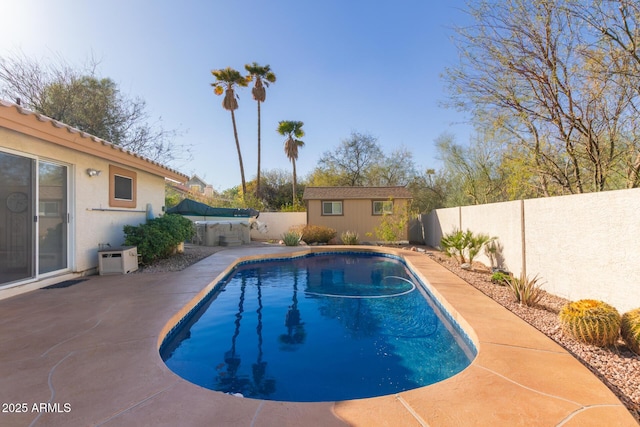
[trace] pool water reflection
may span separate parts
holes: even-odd
[[[337,255],[316,254],[292,259],[246,263],[235,268],[206,301],[178,330],[167,338],[161,348],[161,356],[170,369],[187,380],[206,388],[253,398],[286,401],[333,401],[386,395],[438,382],[463,370],[475,355],[474,347],[455,331],[456,327],[448,322],[405,264],[394,258],[368,254],[349,253]]]

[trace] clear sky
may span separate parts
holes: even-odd
[[[244,73],[245,63],[270,64],[278,80],[268,88],[266,101],[262,106],[262,170],[281,168],[290,172],[291,166],[283,151],[284,138],[275,131],[280,120],[303,120],[305,146],[300,149],[297,170],[301,178],[310,172],[323,152],[333,149],[354,131],[376,136],[386,155],[401,144],[410,149],[419,168],[438,167],[434,140],[444,132],[455,134],[458,142],[466,143],[470,133],[463,114],[440,106],[446,95],[441,73],[458,59],[451,38],[454,26],[465,25],[464,0],[246,0],[242,1],[194,0],[121,0],[99,1],[69,0],[20,0],[0,5],[0,55],[19,52],[36,59],[61,57],[79,68],[92,56],[100,61],[99,76],[112,78],[128,96],[143,98],[153,119],[161,117],[165,128],[184,131],[178,142],[192,145],[194,160],[170,165],[187,174],[197,174],[220,191],[241,183],[230,113],[221,107],[222,97],[214,96],[210,83],[215,80],[209,71],[230,66]],[[239,91],[240,99],[236,116],[247,181],[255,177],[257,168],[257,107],[248,87]]]

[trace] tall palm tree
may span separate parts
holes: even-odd
[[[269,83],[274,83],[276,80],[276,76],[271,70],[269,65],[261,66],[254,62],[251,64],[246,64],[245,68],[249,75],[248,77],[255,81],[253,89],[252,88],[253,99],[257,101],[258,127],[257,165],[256,193],[256,197],[260,197],[261,160],[261,103],[265,101],[266,97],[266,93],[265,86],[269,88]]]
[[[304,142],[298,139],[306,135],[302,129],[304,123],[301,121],[280,121],[277,131],[280,135],[287,136],[284,145],[284,152],[292,163],[293,169],[293,205],[295,206],[297,201],[296,192],[296,186],[297,182],[296,173],[296,165],[295,163],[298,157],[298,148],[304,146]]]
[[[238,155],[242,182],[243,196],[246,195],[246,183],[242,158],[234,112],[238,107],[237,96],[234,89],[238,86],[245,87],[249,84],[247,78],[241,75],[237,70],[228,67],[224,69],[214,70],[210,71],[217,80],[210,85],[214,87],[214,93],[217,95],[225,94],[222,104],[224,109],[230,111],[233,125],[234,136]]]

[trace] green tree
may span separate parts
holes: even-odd
[[[417,175],[415,163],[413,159],[413,153],[403,146],[399,146],[388,156],[383,156],[379,163],[372,166],[368,173],[367,185],[376,186],[405,186],[411,182]]]
[[[434,169],[427,169],[421,174],[417,174],[407,186],[413,197],[412,204],[412,208],[419,213],[427,213],[435,209],[446,207],[447,189],[447,181],[444,172],[438,172]]]
[[[500,167],[502,154],[500,150],[483,136],[477,136],[467,148],[456,143],[454,137],[449,134],[444,134],[437,138],[436,143],[439,155],[444,164],[444,171],[452,185],[447,192],[447,202],[449,206],[492,203],[506,200],[504,189],[505,177]]]
[[[113,80],[97,76],[97,64],[86,65],[81,69],[77,69],[60,60],[56,62],[44,60],[39,62],[22,55],[18,55],[0,57],[0,95],[8,99],[19,100],[20,104],[36,112],[52,118],[85,132],[153,160],[167,163],[173,160],[190,158],[190,147],[176,145],[173,141],[178,132],[164,130],[159,122],[150,125],[145,101],[139,98],[131,98],[124,95]]]
[[[525,154],[525,160],[511,164],[530,167],[543,194],[578,193],[638,185],[636,163],[640,168],[640,139],[638,115],[638,73],[629,65],[637,51],[639,14],[631,12],[637,3],[624,0],[584,2],[569,0],[507,0],[500,2],[481,0],[467,4],[475,23],[457,30],[457,39],[461,60],[457,66],[447,70],[446,77],[450,85],[452,104],[472,112],[476,122],[493,127],[511,136],[511,142],[522,148],[513,152]],[[610,14],[606,26],[598,17],[591,26],[585,23],[585,16],[600,16],[595,11],[599,6],[610,12],[619,7],[628,12],[621,15]],[[627,53],[615,47],[615,34],[621,35]]]
[[[306,135],[301,127],[305,124],[301,121],[280,121],[277,130],[280,135],[287,137],[284,143],[284,150],[287,157],[292,163],[293,170],[292,201],[294,207],[297,203],[296,190],[297,177],[296,176],[296,161],[298,157],[298,148],[304,146],[304,142],[298,139]]]
[[[368,185],[371,171],[375,166],[382,164],[384,157],[376,138],[370,135],[353,132],[349,138],[342,141],[335,151],[327,151],[320,158],[318,163],[321,170],[330,171],[337,179],[337,185],[342,186],[363,186]]]
[[[257,101],[258,131],[257,160],[257,168],[256,187],[255,194],[257,198],[260,198],[261,186],[261,104],[266,100],[266,91],[265,86],[269,88],[269,83],[274,83],[276,80],[276,76],[271,70],[269,65],[261,66],[254,62],[251,64],[246,64],[245,68],[248,73],[250,78],[254,81],[254,86],[252,90],[253,99]]]
[[[248,84],[247,78],[241,75],[237,70],[228,67],[224,69],[212,70],[211,73],[217,80],[210,85],[214,87],[214,93],[217,95],[225,94],[222,104],[224,109],[230,111],[232,120],[234,136],[238,156],[241,178],[243,195],[247,195],[247,190],[241,151],[238,135],[234,111],[238,108],[237,96],[235,93],[235,87],[246,87]]]

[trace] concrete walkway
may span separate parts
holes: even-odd
[[[400,250],[383,250],[400,254],[417,274],[432,286],[432,291],[450,310],[475,341],[480,352],[469,368],[452,378],[430,386],[390,396],[332,403],[298,403],[263,401],[233,397],[191,384],[170,372],[159,356],[158,346],[164,335],[202,290],[239,259],[315,249],[288,248],[272,245],[252,245],[222,251],[180,272],[135,274],[123,276],[94,276],[66,288],[37,290],[0,301],[0,426],[401,426],[637,426],[635,420],[615,396],[591,373],[557,344],[423,254]]]

